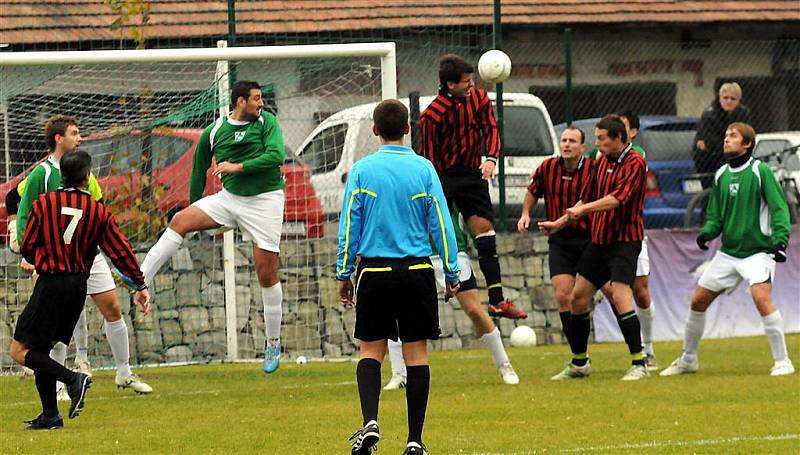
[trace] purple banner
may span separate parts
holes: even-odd
[[[719,238],[711,243],[708,251],[699,250],[695,242],[697,232],[675,232],[663,230],[655,230],[647,232],[650,263],[650,291],[654,309],[654,339],[658,341],[683,339],[684,324],[688,315],[690,299],[700,276],[719,248]],[[764,334],[761,318],[754,305],[746,281],[741,283],[731,294],[724,294],[717,298],[707,312],[704,338],[718,338],[760,335]],[[793,226],[787,253],[788,261],[776,265],[776,275],[772,293],[773,300],[783,316],[786,332],[800,332],[800,225]],[[623,341],[618,325],[605,299],[596,309],[594,317],[596,341],[617,342]]]

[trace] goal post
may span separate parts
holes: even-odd
[[[197,112],[226,116],[230,104],[229,65],[255,61],[260,70],[238,75],[242,79],[259,80],[264,90],[280,91],[271,85],[272,71],[288,74],[295,70],[294,90],[302,94],[279,95],[277,102],[302,111],[303,128],[293,128],[300,120],[287,117],[286,110],[277,117],[285,135],[287,130],[298,130],[291,139],[293,146],[298,147],[315,125],[336,112],[360,104],[397,97],[397,77],[396,48],[393,42],[276,46],[226,47],[225,41],[220,41],[217,48],[159,49],[0,53],[0,76],[11,83],[0,89],[0,106],[13,112],[4,116],[5,140],[7,156],[10,150],[20,156],[33,156],[30,152],[40,153],[36,159],[29,159],[8,175],[11,179],[41,156],[42,148],[30,144],[41,142],[41,127],[49,114],[79,112],[85,149],[89,150],[87,136],[95,142],[114,142],[119,134],[141,134],[148,145],[158,139],[154,129],[174,127],[174,135],[180,135],[188,117],[194,130],[212,123],[213,118],[199,117]],[[215,241],[205,248],[213,254],[197,281],[204,280],[203,298],[225,303],[223,307],[206,305],[199,322],[189,324],[196,333],[184,333],[176,338],[167,333],[168,328],[178,324],[185,332],[183,300],[191,300],[190,308],[201,308],[204,304],[186,290],[200,287],[186,286],[178,272],[168,281],[159,282],[158,275],[154,286],[156,309],[163,314],[150,323],[137,313],[133,316],[132,357],[138,356],[138,363],[172,363],[197,361],[200,356],[195,351],[192,358],[143,355],[147,352],[182,345],[204,344],[207,338],[224,344],[225,350],[216,349],[206,359],[234,361],[253,357],[252,350],[241,347],[242,321],[253,321],[256,311],[250,308],[262,299],[246,288],[253,283],[253,270],[243,271],[242,261],[248,259],[246,248],[238,244],[234,232],[229,230],[222,235],[222,246]],[[294,255],[282,255],[282,261],[295,262],[290,273],[311,275],[318,281],[328,280],[327,265],[315,259],[302,264],[302,254],[325,254],[329,262],[333,241],[323,247],[309,246],[295,236],[281,241]],[[127,203],[109,202],[113,211],[124,206],[124,210],[158,210],[158,197],[165,197],[162,189],[154,190],[152,207],[133,207],[139,195],[135,189],[145,186],[144,176],[117,176],[110,173],[108,178],[125,178]],[[3,273],[5,282],[14,281],[16,296],[1,304],[10,308],[9,328],[27,298],[30,286],[14,273]],[[131,226],[136,223],[147,225],[123,228],[126,233],[149,229],[135,244],[141,252],[154,241],[153,233],[162,231],[166,224],[131,216]],[[320,297],[313,293],[330,292],[329,285],[321,284],[297,291],[298,287],[284,286],[284,301],[297,300],[301,306]],[[102,321],[91,304],[90,336],[100,345],[106,343],[97,329]],[[169,91],[169,84],[185,83],[193,94],[181,98]],[[159,291],[173,286],[175,295],[164,308],[159,308]],[[323,332],[329,331],[322,316],[308,316],[323,341]],[[143,82],[150,73],[171,72],[162,80],[149,85]],[[181,263],[186,255],[177,254],[169,267],[174,271],[187,270]],[[30,141],[21,146],[20,133],[14,127],[24,122]],[[147,86],[142,97],[150,99],[151,103],[130,100],[141,85]],[[174,186],[185,185],[182,191],[189,192],[187,177],[175,177]],[[224,325],[224,339],[219,339],[214,331],[216,324]],[[28,112],[30,116],[13,124],[16,112]],[[336,234],[330,223],[326,225],[326,239]],[[170,93],[170,99],[159,100],[153,93]],[[306,315],[314,310],[303,307],[297,313]],[[0,267],[16,267],[11,258]],[[104,348],[90,346],[90,356]],[[140,144],[141,160],[145,160],[145,146]],[[213,288],[216,281],[224,282],[223,289]],[[375,61],[380,60],[380,76],[376,72]],[[131,117],[115,119],[120,111]],[[119,219],[121,225],[129,222],[127,216]],[[134,174],[140,164],[130,164]],[[153,167],[162,160],[153,156]],[[115,95],[113,110],[107,106]],[[298,97],[301,101],[285,100],[290,96]],[[360,85],[371,86],[359,93]],[[70,109],[80,104],[82,111]],[[314,108],[302,105],[314,102]],[[324,103],[315,99],[328,97]],[[296,351],[308,355],[301,347]],[[199,352],[210,352],[204,346]],[[344,74],[335,76],[340,68]]]

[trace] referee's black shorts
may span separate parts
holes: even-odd
[[[488,181],[483,179],[479,169],[460,167],[453,167],[441,173],[440,177],[445,197],[449,203],[455,203],[465,220],[474,215],[493,221],[494,217],[493,208],[489,194]]]
[[[24,344],[30,349],[44,352],[50,350],[54,344],[59,341],[69,345],[74,328],[83,309],[86,296],[88,274],[69,273],[67,274],[43,274],[38,277],[31,297],[19,317],[14,333],[14,339]]]
[[[575,276],[578,270],[578,264],[582,256],[591,242],[588,235],[564,236],[560,236],[557,234],[549,238],[549,251],[548,256],[550,275],[552,277],[563,274]]]
[[[434,340],[439,338],[438,298],[434,270],[428,257],[395,259],[362,258],[356,270],[355,295],[356,311],[355,338],[364,341],[375,341],[385,339],[400,340],[404,342],[412,342],[430,339]]]
[[[636,275],[637,261],[641,248],[641,241],[633,241],[629,242],[618,242],[600,245],[592,243],[588,245],[586,252],[578,262],[578,273],[592,283],[598,289],[609,281],[623,283],[632,286]]]

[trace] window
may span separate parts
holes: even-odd
[[[541,110],[530,106],[504,106],[504,139],[503,152],[505,156],[551,156],[554,152],[548,124]]]
[[[101,177],[111,175],[120,175],[138,171],[141,166],[141,160],[143,141],[143,136],[140,132],[126,136],[87,140],[81,147],[93,157],[93,170],[96,176]],[[150,142],[153,170],[162,169],[174,163],[188,151],[192,144],[190,140],[162,134],[153,134],[150,138]]]
[[[645,129],[640,129],[639,136],[633,141],[646,150],[646,157],[647,161],[681,160],[691,160],[691,155],[694,145],[694,139],[696,132],[696,123],[692,122],[686,122],[682,123],[667,123],[650,126]]]
[[[302,152],[300,156],[310,169],[312,174],[328,172],[336,168],[342,156],[348,125],[346,124],[339,124],[325,129],[318,133],[306,147]]]

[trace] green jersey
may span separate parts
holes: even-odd
[[[455,236],[458,250],[458,252],[467,252],[467,235],[462,227],[462,220],[455,204],[449,204],[450,215],[453,222]],[[433,241],[431,242],[432,255],[438,255],[438,251]]]
[[[644,158],[646,159],[646,154],[645,150],[641,147],[635,144],[631,145],[632,150],[633,150],[639,154]],[[590,151],[587,155],[590,159],[596,160],[598,153],[599,155],[599,150],[596,146],[594,149]]]
[[[59,162],[54,159],[52,155],[33,169],[30,175],[29,175],[18,184],[17,190],[21,197],[17,214],[17,237],[19,244],[21,244],[30,210],[35,200],[42,194],[54,191],[61,185],[61,178]],[[96,177],[90,172],[88,185],[88,189],[93,198],[98,201],[102,200],[102,191]]]
[[[715,175],[715,182],[709,197],[706,222],[701,232],[711,239],[722,234],[722,244],[721,251],[733,257],[745,258],[761,252],[769,252],[775,244],[788,245],[790,227],[788,207],[781,188],[770,167],[766,164],[751,158],[747,163],[737,168],[732,168],[727,164],[721,167]]]
[[[226,162],[243,164],[244,169],[242,173],[234,174],[222,174],[223,187],[232,194],[243,196],[251,196],[285,188],[285,183],[280,166],[284,163],[285,153],[282,133],[276,119],[272,114],[262,110],[261,117],[251,122],[237,121],[228,117],[220,118],[204,130],[198,143],[193,158],[193,167],[190,182],[190,202],[194,202],[202,197],[206,182],[206,173],[214,157],[217,163]]]

